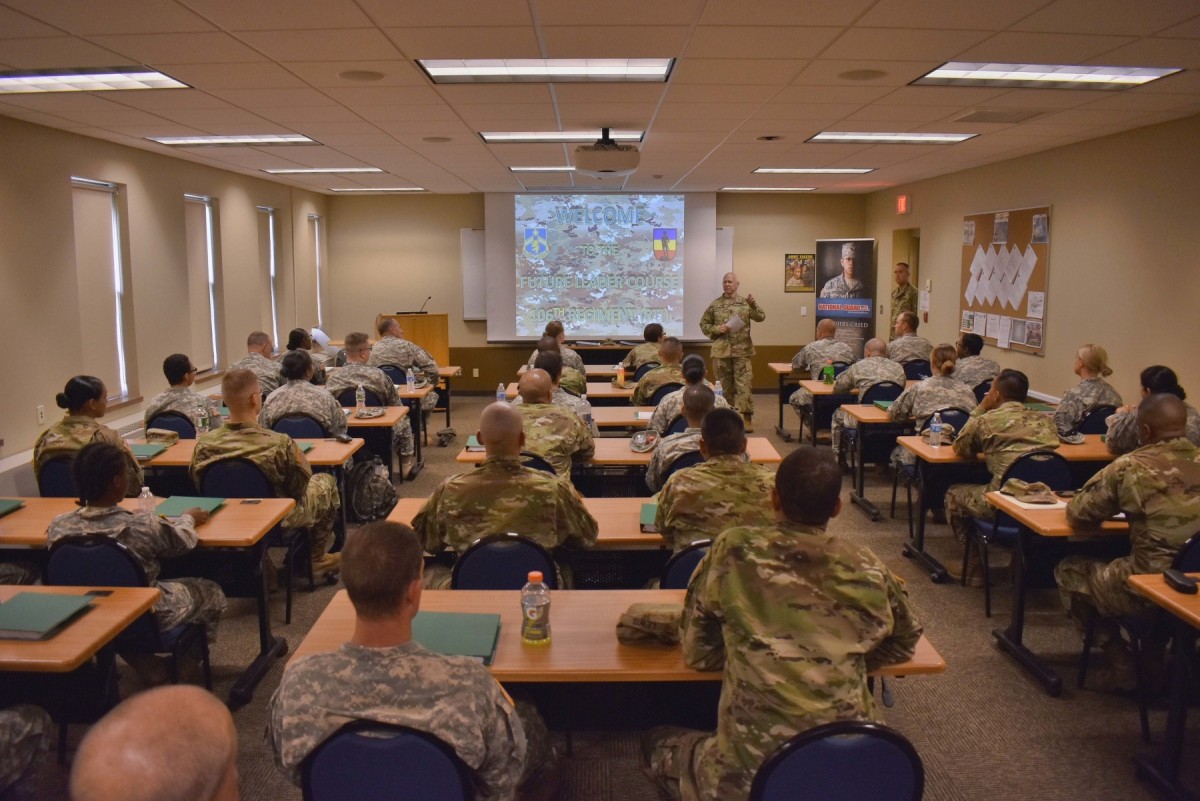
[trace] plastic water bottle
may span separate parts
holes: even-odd
[[[720,380],[715,381],[714,390],[714,396],[720,398],[724,398],[724,392]]]
[[[365,409],[366,403],[365,389],[361,383],[357,385],[355,395],[356,411],[361,413]]]
[[[148,518],[152,518],[155,513],[157,502],[155,497],[148,486],[143,486],[137,500],[137,506],[139,515]]]
[[[543,574],[539,571],[531,571],[528,575],[528,581],[521,590],[522,622],[521,632],[522,642],[531,645],[545,645],[551,642],[550,617],[550,607],[551,603],[550,590],[543,581]]]
[[[503,382],[499,382],[496,392],[496,402],[502,403],[507,401],[506,392]]]
[[[616,369],[617,383],[621,385],[625,384],[626,376],[625,369],[623,364],[617,364]]]
[[[593,414],[592,406],[588,400],[586,393],[580,394],[580,399],[582,406],[581,417],[590,430],[592,426]]]
[[[196,423],[195,427],[198,435],[199,434],[207,433],[210,429],[209,417],[206,410],[201,410],[196,418]]]
[[[416,378],[413,370],[411,367],[406,370],[406,379],[407,391],[412,394],[416,389]]]
[[[939,448],[942,443],[943,422],[939,413],[935,412],[930,421],[929,427],[930,433],[930,442],[932,447]]]

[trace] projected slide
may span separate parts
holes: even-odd
[[[645,324],[659,322],[670,336],[683,334],[685,244],[683,195],[618,194],[515,195],[515,332],[517,336],[539,336],[548,320],[563,320],[572,339],[594,337],[640,337]]]

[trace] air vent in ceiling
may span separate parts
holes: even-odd
[[[1013,124],[1027,121],[1042,115],[1044,111],[1032,109],[974,109],[952,119],[956,122],[971,123]]]

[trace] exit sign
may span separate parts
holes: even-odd
[[[905,194],[896,196],[896,211],[897,215],[908,215],[911,211],[911,195]]]

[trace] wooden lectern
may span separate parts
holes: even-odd
[[[424,348],[439,366],[449,365],[448,315],[428,313],[381,314],[376,317],[376,333],[378,329],[378,324],[384,319],[395,319],[404,331],[404,338]]]

